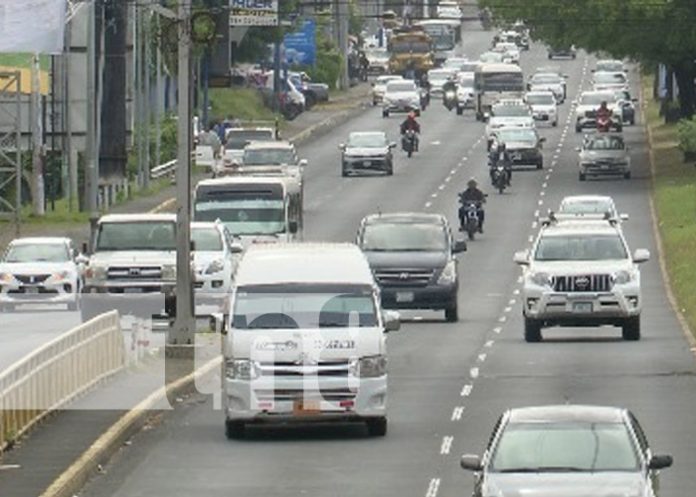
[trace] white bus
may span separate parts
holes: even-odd
[[[486,115],[490,113],[491,106],[497,101],[501,99],[507,99],[524,98],[525,86],[522,70],[518,65],[512,64],[507,64],[495,63],[493,64],[483,64],[476,69],[474,77],[475,107],[477,120],[484,120]]]

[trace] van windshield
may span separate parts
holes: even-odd
[[[374,327],[378,326],[377,313],[371,287],[333,285],[321,287],[313,285],[275,285],[243,286],[236,291],[233,318],[233,328],[250,330],[328,328],[363,327]]]
[[[283,199],[204,199],[196,202],[194,209],[194,221],[214,221],[219,219],[233,235],[271,235],[285,232],[285,212]]]

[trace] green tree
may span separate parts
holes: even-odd
[[[496,19],[506,22],[522,20],[529,26],[532,38],[556,46],[572,44],[592,52],[603,52],[618,58],[629,58],[649,66],[663,63],[673,71],[679,90],[679,100],[682,116],[691,117],[696,112],[696,94],[694,83],[696,76],[696,28],[696,3],[692,0],[544,0],[481,0],[479,5],[490,9]]]

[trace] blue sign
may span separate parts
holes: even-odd
[[[310,19],[304,21],[300,30],[296,32],[286,34],[284,38],[284,59],[286,64],[291,65],[314,65],[316,61],[316,22]]]

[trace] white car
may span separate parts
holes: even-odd
[[[391,112],[404,112],[415,111],[416,115],[420,115],[421,103],[421,97],[420,90],[417,86],[414,81],[404,79],[400,80],[387,82],[386,90],[383,99],[382,110],[383,117],[389,117]]]
[[[447,68],[430,69],[427,74],[427,78],[430,85],[430,96],[442,96],[443,92],[443,85],[450,80],[454,78],[456,74],[456,70]]]
[[[457,77],[457,88],[456,92],[457,100],[457,114],[462,116],[464,109],[470,108],[472,109],[475,107],[474,98],[475,93],[474,86],[474,72],[460,72]]]
[[[565,79],[557,74],[551,73],[535,73],[528,81],[527,86],[527,90],[531,92],[546,91],[552,92],[558,104],[563,103],[565,99],[566,87]]]
[[[464,57],[448,57],[442,65],[442,68],[453,69],[460,72],[462,66],[470,62],[468,58]]]
[[[558,123],[558,110],[556,97],[553,92],[547,90],[545,91],[528,91],[525,97],[525,102],[531,107],[533,117],[535,121],[548,123],[555,127]]]
[[[592,77],[592,86],[595,91],[616,91],[628,89],[628,78],[624,72],[595,72]]]
[[[607,107],[612,111],[612,117],[613,129],[618,132],[622,132],[623,126],[622,111],[615,91],[584,91],[580,96],[576,102],[576,119],[575,130],[579,133],[584,129],[596,127],[596,112],[599,108],[602,102],[607,102]]]
[[[498,42],[493,49],[494,52],[498,52],[503,53],[503,62],[507,63],[520,64],[520,51],[518,47],[515,43],[509,42]]]
[[[241,164],[243,158],[245,145],[253,141],[273,141],[277,139],[278,135],[276,129],[269,127],[253,127],[249,128],[241,127],[228,128],[225,132],[225,142],[222,151],[222,161],[215,166],[213,170],[213,176],[224,175],[228,169],[233,169]]]
[[[640,316],[643,305],[638,264],[649,260],[650,254],[647,249],[637,249],[632,256],[621,229],[616,221],[595,221],[552,222],[544,224],[531,250],[515,253],[514,261],[524,267],[524,280],[522,298],[525,325],[524,334],[526,342],[538,342],[542,340],[542,328],[551,326],[574,327],[597,327],[605,325],[621,326],[624,340],[640,340]]]
[[[596,61],[594,72],[622,72],[626,73],[626,68],[624,64],[621,60],[611,59],[601,59]]]
[[[486,126],[486,134],[490,148],[492,136],[496,130],[504,128],[512,128],[516,127],[525,128],[535,128],[535,123],[530,106],[521,100],[502,100],[495,104],[491,108],[491,113]]]
[[[373,84],[372,95],[372,101],[375,106],[382,102],[386,89],[387,83],[391,81],[403,80],[403,77],[399,75],[383,75],[378,77],[377,77]]]
[[[79,296],[82,284],[82,266],[70,239],[42,237],[40,238],[22,238],[13,240],[8,246],[0,263],[0,311],[12,311],[18,304],[65,304],[70,311],[78,310]]]
[[[236,242],[221,222],[192,222],[191,227],[191,238],[194,248],[193,252],[195,276],[194,282],[195,294],[196,314],[211,314],[215,312],[225,312],[225,308],[233,280],[233,276],[243,250],[242,244]]]
[[[479,57],[479,61],[483,64],[496,64],[504,62],[504,54],[500,52],[491,51],[487,51],[482,53]]]
[[[590,219],[602,219],[620,221],[627,221],[629,218],[627,214],[619,213],[612,197],[600,195],[576,195],[564,197],[560,203],[558,210],[553,215],[560,220],[576,220],[580,221]]]
[[[449,19],[460,20],[463,16],[462,11],[458,3],[454,1],[442,1],[438,3],[436,11],[437,13],[437,17],[441,19]]]

